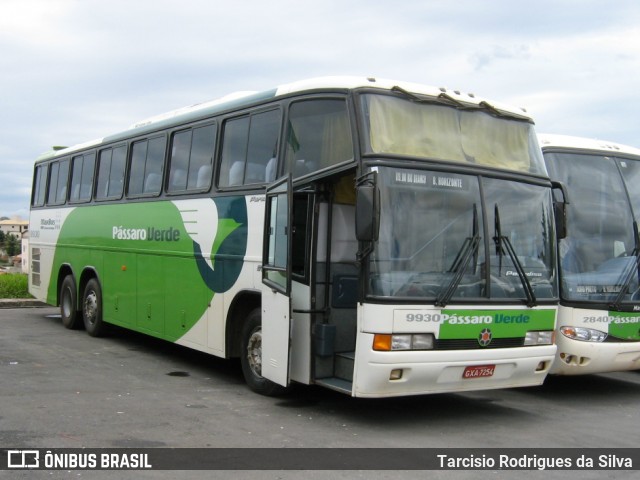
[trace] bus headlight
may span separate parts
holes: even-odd
[[[397,351],[420,350],[431,350],[434,348],[435,338],[433,334],[396,334],[392,335],[384,334],[375,334],[373,342],[373,349],[377,351]]]
[[[554,331],[528,331],[526,334],[524,344],[525,346],[542,345],[548,345],[553,344],[554,339],[553,335]]]
[[[608,337],[607,333],[597,330],[586,328],[580,327],[566,326],[562,326],[560,330],[562,334],[571,339],[575,340],[591,342],[602,342]]]

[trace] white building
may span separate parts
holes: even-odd
[[[28,229],[29,223],[27,220],[23,220],[16,218],[12,219],[6,220],[0,220],[0,231],[6,234],[10,234],[17,238],[18,240],[22,240],[23,235]]]

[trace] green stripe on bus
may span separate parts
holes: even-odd
[[[484,329],[489,328],[493,338],[511,338],[524,337],[528,331],[536,331],[553,330],[555,322],[555,310],[482,310],[478,309],[466,310],[447,309],[442,311],[443,319],[439,334],[439,339],[466,339],[477,338]]]

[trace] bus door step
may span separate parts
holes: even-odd
[[[355,352],[345,352],[341,353],[335,353],[335,360],[334,373],[335,377],[346,380],[350,382],[354,381],[353,380],[353,376],[355,357]]]
[[[351,395],[352,393],[352,382],[340,378],[333,377],[329,378],[316,379],[315,384],[343,393]]]

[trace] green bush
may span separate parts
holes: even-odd
[[[0,277],[0,298],[30,298],[31,296],[28,292],[28,282],[27,275],[23,274],[2,274]]]

